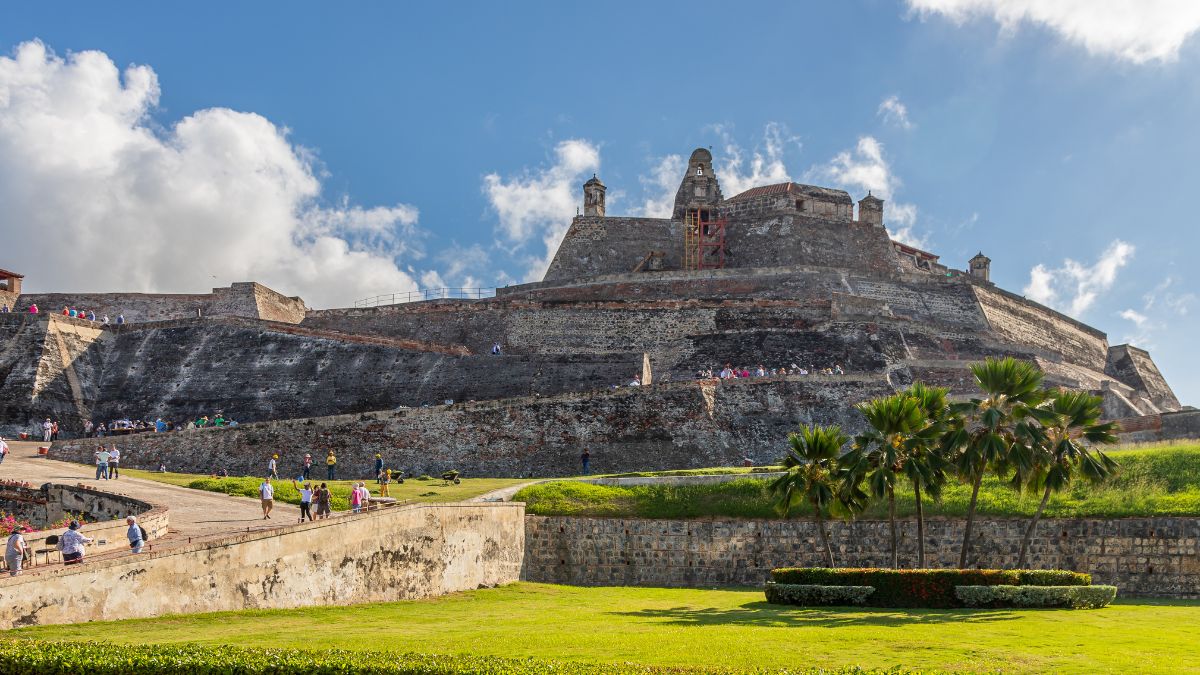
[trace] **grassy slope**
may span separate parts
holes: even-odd
[[[526,502],[530,514],[549,515],[625,516],[655,518],[723,517],[774,518],[774,514],[764,480],[748,478],[717,485],[610,487],[573,483],[548,483],[523,489],[514,498]],[[1101,487],[1079,482],[1069,491],[1053,496],[1047,507],[1046,517],[1111,517],[1177,515],[1200,516],[1200,445],[1191,444],[1119,451],[1112,454],[1121,465],[1121,473]],[[1039,496],[1017,494],[996,478],[986,479],[979,497],[979,514],[998,516],[1029,516],[1035,511]],[[946,487],[940,504],[926,505],[926,515],[960,517],[965,515],[970,495],[969,487],[953,482]],[[915,508],[911,493],[905,489],[898,493],[898,512],[903,516],[914,515]],[[879,502],[860,517],[864,518],[886,518],[886,505]]]
[[[546,658],[598,662],[628,661],[666,665],[701,665],[749,668],[863,666],[982,671],[1087,673],[1108,672],[1179,672],[1200,670],[1200,602],[1126,601],[1102,610],[896,610],[804,609],[766,604],[758,590],[587,588],[522,583],[428,600],[356,606],[239,612],[118,622],[41,627],[10,631],[7,637],[139,643],[196,642],[250,646],[392,650]]]
[[[429,502],[444,502],[459,501],[526,481],[526,479],[463,478],[461,484],[444,486],[439,478],[423,481],[408,478],[403,485],[393,482],[389,487],[389,496],[402,500]],[[129,469],[122,469],[122,474],[191,488],[257,498],[262,479],[257,477],[242,477],[214,478],[195,474],[161,473]],[[327,482],[333,493],[333,510],[345,510],[349,508],[348,499],[352,481],[327,481],[315,480],[314,484]],[[288,479],[273,481],[276,487],[275,496],[277,501],[299,504],[299,494]],[[379,485],[373,481],[365,481],[373,496],[379,496]]]

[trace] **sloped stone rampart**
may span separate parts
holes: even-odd
[[[272,609],[413,599],[510,583],[518,579],[524,547],[523,504],[465,504],[413,504],[295,526],[279,531],[262,531],[232,536],[221,541],[182,546],[164,551],[90,562],[86,567],[65,567],[42,574],[0,579],[0,628],[247,609]]]
[[[815,526],[811,520],[654,520],[527,516],[523,580],[580,585],[620,585],[685,587],[758,586],[768,579],[770,570],[781,566],[825,566]],[[1028,568],[1065,569],[1093,574],[1094,583],[1118,585],[1122,596],[1200,598],[1200,518],[1048,519],[1040,523],[1031,546]],[[836,564],[850,567],[886,567],[889,559],[889,527],[886,521],[831,522],[830,531]],[[983,519],[976,522],[972,567],[1014,568],[1027,519]],[[957,566],[963,520],[930,519],[926,523],[926,554],[928,567]],[[915,562],[916,521],[900,521],[900,554],[903,565]]]

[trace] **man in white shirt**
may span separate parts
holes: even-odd
[[[109,452],[108,469],[108,479],[115,479],[119,478],[119,465],[121,453],[115,444],[113,444]]]
[[[5,559],[11,576],[16,576],[21,573],[24,557],[28,547],[21,533],[25,530],[22,526],[15,526],[7,542],[5,554]]]
[[[271,478],[268,476],[260,486],[259,489],[264,519],[271,519],[270,513],[273,508],[274,489],[271,483]]]
[[[52,438],[52,431],[53,425],[50,419],[48,418],[43,422],[42,426],[44,434],[43,442],[51,442]]]

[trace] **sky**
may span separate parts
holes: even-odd
[[[691,149],[711,146],[724,195],[787,179],[846,189],[856,201],[870,191],[886,200],[885,220],[894,237],[941,255],[944,263],[961,269],[978,250],[991,257],[993,282],[1105,330],[1111,344],[1131,343],[1149,350],[1184,403],[1200,403],[1200,368],[1188,336],[1200,330],[1196,183],[1200,182],[1200,3],[1193,0],[862,0],[733,4],[693,0],[684,2],[534,3],[120,3],[7,3],[0,7],[0,267],[24,272],[28,291],[197,292],[253,279],[319,307],[348,306],[367,296],[421,288],[498,286],[539,279],[581,201],[581,183],[596,172],[608,187],[608,213],[655,216],[668,211]]]

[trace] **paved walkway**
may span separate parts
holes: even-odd
[[[298,507],[291,504],[277,504],[271,520],[263,520],[259,500],[187,488],[143,479],[129,478],[96,481],[94,467],[46,459],[35,454],[39,443],[31,442],[9,441],[10,453],[0,466],[0,479],[27,481],[36,486],[49,482],[72,484],[80,483],[106,491],[123,494],[168,507],[170,535],[153,543],[157,546],[168,541],[221,536],[258,529],[267,529],[293,524],[298,515]]]

